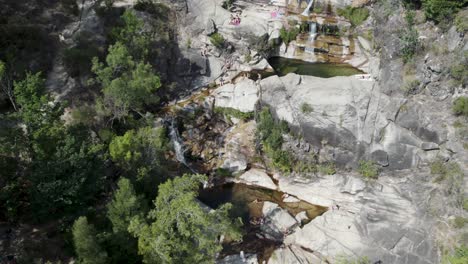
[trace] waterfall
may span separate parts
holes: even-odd
[[[314,46],[315,38],[317,34],[317,23],[313,22],[309,22],[309,39],[311,48],[305,51],[309,53],[314,53]]]
[[[174,119],[171,119],[169,124],[169,128],[170,132],[169,135],[172,143],[174,147],[174,151],[176,155],[176,159],[181,163],[191,170],[194,174],[195,173],[197,172],[189,166],[185,158],[185,149],[182,140],[176,127]]]
[[[309,29],[310,33],[310,36],[315,36],[317,33],[317,23],[313,22],[310,22],[309,25],[310,31]]]
[[[314,2],[314,0],[309,0],[309,2],[306,8],[302,13],[301,15],[305,16],[309,16],[310,12],[310,10]]]

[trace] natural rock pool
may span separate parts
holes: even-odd
[[[272,252],[281,245],[281,241],[269,239],[265,234],[263,224],[257,222],[264,217],[264,204],[269,202],[279,205],[279,207],[285,210],[293,217],[301,213],[304,217],[299,225],[306,224],[316,217],[324,213],[328,208],[314,205],[287,195],[282,192],[274,190],[270,190],[238,183],[229,183],[202,190],[199,196],[199,200],[212,208],[216,208],[223,204],[228,202],[232,204],[231,215],[232,218],[240,217],[244,224],[243,228],[244,232],[243,242],[234,242],[226,241],[221,256],[236,254],[241,251],[249,253],[257,254],[259,261],[268,260]]]
[[[283,76],[289,73],[294,73],[302,75],[307,75],[319,77],[324,78],[328,78],[338,76],[349,76],[363,73],[364,72],[348,64],[338,63],[313,63],[300,60],[296,59],[291,59],[279,57],[273,57],[268,60],[270,64],[275,70],[279,76]]]

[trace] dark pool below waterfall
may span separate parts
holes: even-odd
[[[349,76],[363,73],[362,71],[348,64],[330,63],[313,63],[300,60],[296,59],[291,59],[279,57],[273,57],[268,60],[270,64],[275,70],[279,76],[283,76],[289,73],[294,73],[302,75],[307,75],[325,78],[328,78],[338,76]]]
[[[273,251],[281,245],[281,241],[274,241],[262,238],[259,238],[257,234],[261,233],[260,226],[251,224],[250,220],[256,218],[262,217],[263,202],[269,201],[277,204],[282,208],[287,210],[290,214],[294,216],[300,212],[305,211],[308,218],[303,224],[308,222],[317,216],[325,212],[326,208],[308,203],[304,201],[290,202],[283,202],[283,197],[284,193],[277,191],[235,183],[228,183],[218,186],[202,190],[199,195],[199,200],[212,208],[217,208],[223,204],[228,202],[232,204],[231,215],[232,218],[240,217],[244,225],[243,229],[245,234],[242,242],[228,242],[223,245],[223,250],[221,257],[226,255],[237,254],[241,251],[248,253],[255,253],[260,261],[267,260]]]

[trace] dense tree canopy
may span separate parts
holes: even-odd
[[[144,106],[158,101],[158,97],[154,93],[161,85],[159,77],[153,73],[151,65],[141,62],[136,62],[130,54],[127,47],[124,44],[117,42],[109,48],[109,52],[106,58],[106,64],[99,62],[97,58],[93,59],[92,71],[96,74],[96,81],[102,85],[103,99],[103,107],[108,110],[113,119],[121,119],[127,116],[130,111],[138,112],[143,110]]]
[[[216,255],[222,248],[218,240],[221,235],[225,234],[236,240],[241,238],[238,226],[228,216],[231,205],[227,204],[216,210],[212,210],[204,206],[196,199],[200,183],[206,180],[206,176],[198,175],[185,175],[168,181],[159,186],[158,196],[154,202],[155,208],[149,212],[149,223],[140,218],[133,219],[129,229],[138,239],[139,253],[143,255],[145,263],[214,263]]]
[[[16,174],[9,175],[7,183],[0,191],[0,199],[6,199],[5,204],[15,204],[27,207],[31,205],[36,217],[47,217],[51,213],[64,212],[77,206],[83,205],[94,196],[100,185],[98,183],[103,176],[102,172],[103,162],[103,146],[94,140],[87,128],[80,126],[65,126],[60,117],[63,113],[63,107],[58,103],[54,103],[44,92],[44,81],[39,74],[28,74],[24,80],[15,82],[14,89],[16,101],[20,110],[7,116],[10,121],[8,128],[0,136],[0,141],[5,143],[2,147],[2,163],[9,163],[17,169]],[[14,192],[20,193],[24,202],[15,201],[11,199],[21,199]],[[10,208],[6,211],[16,212],[19,208]]]
[[[93,225],[88,223],[87,217],[79,217],[75,222],[72,229],[73,241],[78,258],[78,263],[85,264],[103,264],[108,263],[108,257],[106,252],[102,248],[98,242],[96,237],[97,235],[96,231]]]

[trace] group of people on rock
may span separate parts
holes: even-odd
[[[233,14],[235,15],[231,14],[230,23],[231,25],[235,25],[236,26],[240,24],[241,23],[241,19],[239,13],[238,13]]]

